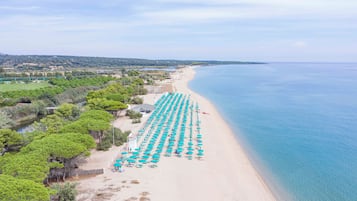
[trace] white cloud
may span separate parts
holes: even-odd
[[[285,14],[289,15],[302,14],[310,13],[312,15],[317,16],[322,14],[335,17],[348,15],[351,16],[357,16],[356,9],[357,11],[357,1],[353,0],[343,0],[339,1],[329,0],[193,0],[152,0],[155,2],[166,4],[172,3],[184,5],[188,5],[197,4],[203,6],[208,6],[213,7],[219,9],[220,6],[229,6],[232,8],[247,8],[251,10],[252,14],[257,14],[254,9],[264,9],[268,12],[285,11]]]
[[[320,0],[265,0],[267,1],[259,0],[198,0],[194,1],[190,0],[153,0],[159,4],[155,7],[144,5],[139,6],[137,15],[142,17],[143,22],[150,22],[156,24],[192,24],[206,22],[220,22],[230,20],[244,20],[246,19],[265,20],[333,20],[356,19],[357,1],[344,0],[343,2]],[[180,5],[179,7],[175,6],[171,6],[165,5],[169,3],[174,3]]]
[[[307,42],[303,41],[296,41],[294,42],[293,42],[292,46],[298,48],[303,48],[307,46],[308,45]]]
[[[273,12],[262,8],[257,8],[253,9],[234,7],[221,7],[217,8],[211,7],[207,7],[205,8],[189,8],[166,10],[160,10],[150,11],[144,12],[140,14],[145,21],[150,21],[154,22],[158,24],[192,24],[206,22],[220,22],[229,20],[246,19],[260,19],[268,17],[269,18],[282,16],[287,13],[283,11],[274,10]]]
[[[0,12],[1,10],[14,11],[27,11],[39,9],[39,7],[35,6],[20,7],[16,6],[0,6]]]

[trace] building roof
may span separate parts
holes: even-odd
[[[136,105],[131,108],[131,110],[138,112],[142,112],[149,113],[155,109],[155,106],[154,105],[146,104],[142,104],[140,105]]]

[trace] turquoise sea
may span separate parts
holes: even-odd
[[[206,97],[213,102],[236,133],[238,140],[242,143],[252,162],[273,192],[277,194],[280,200],[309,201],[357,201],[357,64],[353,63],[271,63],[258,65],[229,65],[200,67],[195,69],[197,73],[194,80],[189,83],[191,89]]]

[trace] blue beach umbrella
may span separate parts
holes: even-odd
[[[146,164],[147,162],[147,160],[143,159],[139,160],[140,163]]]

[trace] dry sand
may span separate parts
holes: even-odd
[[[116,147],[107,152],[98,152],[94,151],[86,164],[81,168],[85,169],[98,168],[105,168],[105,174],[78,181],[78,189],[80,193],[77,198],[79,200],[111,200],[115,201],[124,200],[130,200],[175,201],[231,201],[235,200],[248,201],[266,201],[275,200],[274,196],[264,183],[254,168],[234,136],[231,130],[212,104],[206,99],[188,89],[187,83],[194,77],[195,71],[191,68],[187,68],[177,71],[174,76],[173,89],[180,93],[191,94],[191,99],[199,104],[201,111],[208,114],[201,114],[202,128],[205,155],[203,160],[187,160],[186,158],[168,157],[162,157],[156,168],[152,168],[145,166],[142,168],[125,168],[124,173],[112,172],[111,169],[113,161],[124,147]],[[133,124],[128,120],[121,118],[113,124],[119,127],[123,130],[129,129],[135,131],[139,130],[147,118],[145,116],[141,124]],[[145,103],[152,103],[160,97],[157,93],[145,96]]]

